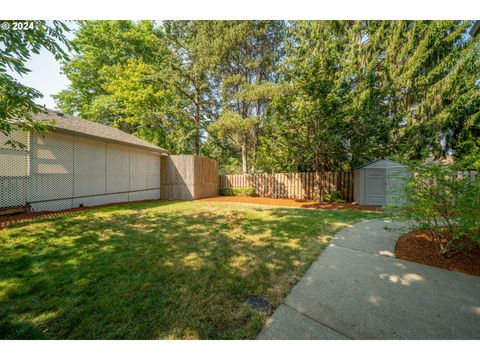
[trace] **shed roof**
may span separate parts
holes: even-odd
[[[382,159],[377,159],[362,165],[355,168],[355,170],[363,168],[374,164],[380,162],[387,162],[393,165],[404,167],[405,165],[389,159],[387,158],[380,158]]]
[[[152,151],[158,152],[164,154],[168,154],[168,151],[164,149],[136,137],[121,130],[105,125],[99,123],[86,120],[73,116],[63,114],[59,112],[48,109],[45,110],[34,115],[34,120],[50,123],[53,119],[54,123],[52,125],[55,130],[77,134],[107,140],[114,142],[140,147]]]

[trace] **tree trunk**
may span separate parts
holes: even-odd
[[[245,141],[241,148],[242,158],[242,172],[246,174],[247,172],[248,174],[248,168],[247,151],[247,145]]]
[[[253,139],[252,160],[252,171],[254,171],[254,167],[256,163],[257,159],[258,145],[259,132],[259,128],[261,120],[260,112],[261,110],[261,106],[260,101],[257,101],[256,111],[256,115],[258,120],[258,124],[256,124],[253,130]]]
[[[196,92],[195,95],[195,116],[194,120],[195,124],[195,136],[194,149],[194,153],[195,155],[199,155],[200,149],[200,97],[198,92]]]

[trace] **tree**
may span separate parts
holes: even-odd
[[[7,73],[7,68],[19,75],[24,75],[30,71],[25,64],[32,54],[38,54],[42,49],[46,49],[58,60],[67,58],[67,51],[71,49],[70,43],[64,34],[70,30],[65,24],[59,21],[48,22],[44,21],[27,21],[34,26],[21,31],[15,30],[0,30],[0,132],[8,138],[7,143],[14,146],[24,146],[10,137],[14,130],[21,130],[25,131],[33,129],[40,130],[46,129],[43,125],[32,120],[32,113],[38,112],[40,108],[35,102],[42,94],[38,91],[22,84]],[[10,24],[14,21],[6,21]]]
[[[339,66],[343,59],[347,42],[341,23],[337,22],[297,22],[290,27],[285,78],[286,90],[274,101],[262,142],[263,154],[275,154],[264,159],[263,165],[277,171],[282,171],[282,167],[287,165],[289,171],[327,170],[337,163],[347,160],[348,156],[345,146],[346,134],[346,111],[343,104],[348,101],[349,92],[348,87],[343,85],[342,76]]]
[[[150,21],[82,21],[74,42],[79,50],[72,60],[64,64],[64,70],[71,81],[70,89],[60,92],[56,97],[59,107],[66,112],[76,113],[85,118],[115,126],[160,145],[175,153],[199,153],[204,124],[214,111],[214,100],[211,96],[211,85],[206,64],[208,57],[205,51],[208,47],[208,22],[168,21],[159,26]]]
[[[480,107],[479,86],[480,71],[479,40],[470,38],[466,33],[472,22],[452,21],[345,21],[311,22],[291,23],[285,72],[286,84],[291,90],[276,98],[266,128],[269,133],[262,140],[263,154],[278,154],[277,160],[268,155],[263,159],[266,167],[282,168],[290,158],[294,162],[287,167],[301,169],[347,169],[371,159],[386,156],[402,160],[445,156],[458,148],[458,141],[468,128],[477,122]]]
[[[192,123],[181,110],[184,105],[180,102],[171,89],[157,79],[157,66],[145,63],[142,59],[130,59],[126,65],[119,64],[103,68],[99,73],[103,88],[108,94],[98,96],[92,101],[91,112],[96,111],[100,117],[103,111],[114,119],[113,125],[153,143],[161,145],[174,153],[193,152],[191,139],[194,137],[195,129]]]
[[[242,169],[243,173],[248,173],[248,149],[254,139],[254,129],[258,124],[258,120],[250,117],[244,118],[238,113],[230,111],[225,111],[220,116],[218,120],[209,126],[208,131],[224,141],[229,141],[235,145],[241,152],[242,162]]]
[[[269,103],[277,90],[278,74],[278,67],[283,58],[285,23],[281,21],[220,21],[212,24],[212,33],[215,40],[212,39],[213,59],[215,67],[214,71],[220,85],[220,92],[222,108],[226,113],[224,119],[232,119],[231,111],[239,114],[246,122],[247,129],[252,123],[251,118],[256,119],[253,130],[252,139],[244,144],[248,144],[248,148],[242,148],[242,170],[246,172],[250,171],[249,156],[253,166],[257,160],[257,147],[262,125]]]
[[[65,112],[78,114],[84,118],[119,128],[168,149],[173,153],[192,152],[191,140],[194,131],[185,120],[183,110],[186,105],[177,99],[164,79],[159,75],[159,71],[168,66],[167,60],[171,60],[171,55],[162,30],[153,21],[81,21],[79,29],[73,42],[77,47],[78,51],[71,59],[63,64],[64,71],[71,82],[70,87],[56,95],[57,105]]]
[[[63,62],[62,70],[70,81],[69,87],[55,96],[58,107],[66,113],[75,114],[90,120],[106,122],[110,124],[114,122],[115,118],[112,114],[105,114],[106,109],[101,107],[102,111],[98,112],[99,108],[94,102],[99,96],[108,95],[107,90],[103,87],[104,83],[101,73],[106,67],[118,65],[126,65],[130,59],[142,59],[145,63],[150,64],[156,61],[157,54],[161,44],[155,30],[155,24],[151,21],[78,21],[79,27],[72,42],[77,51],[71,58]]]
[[[480,38],[470,38],[467,32],[472,23],[467,21],[395,21],[388,23],[389,36],[385,52],[385,62],[393,85],[390,92],[388,117],[395,120],[395,136],[391,139],[399,145],[397,151],[410,159],[419,159],[432,154],[436,158],[444,157],[456,150],[458,140],[467,129],[478,121],[480,106]]]
[[[116,126],[165,147],[173,152],[207,154],[221,161],[230,169],[241,162],[242,171],[300,171],[345,170],[378,157],[388,156],[398,160],[422,159],[428,156],[439,158],[452,154],[471,169],[479,158],[469,147],[478,137],[480,101],[480,37],[472,38],[466,33],[473,22],[464,21],[166,21],[159,25],[149,21],[88,21],[81,23],[74,42],[78,49],[72,60],[64,63],[64,71],[72,82],[70,87],[58,95],[57,100],[61,110],[78,113],[85,118]]]
[[[210,72],[211,58],[211,36],[210,21],[165,21],[163,24],[167,43],[171,51],[169,61],[166,62],[166,66],[159,70],[159,75],[164,83],[168,83],[185,104],[182,109],[186,117],[191,119],[195,128],[194,139],[194,154],[199,155],[200,151],[202,133],[208,120],[212,118],[216,112],[217,102],[214,96],[214,83]]]

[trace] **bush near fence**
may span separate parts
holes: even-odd
[[[227,188],[221,188],[220,191],[220,195],[227,196],[248,196],[252,197],[257,195],[254,188],[233,188],[229,187]]]
[[[252,174],[224,175],[220,175],[219,180],[220,188],[231,188],[236,189],[253,188],[258,196],[264,197],[277,198],[307,199],[318,200],[323,199],[325,194],[333,194],[338,191],[344,199],[349,202],[353,201],[353,172],[303,172],[301,173],[274,173]]]

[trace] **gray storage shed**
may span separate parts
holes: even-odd
[[[405,165],[386,158],[370,162],[359,167],[354,170],[354,201],[361,205],[366,205],[381,206],[396,203],[401,200],[405,175],[407,174]]]

